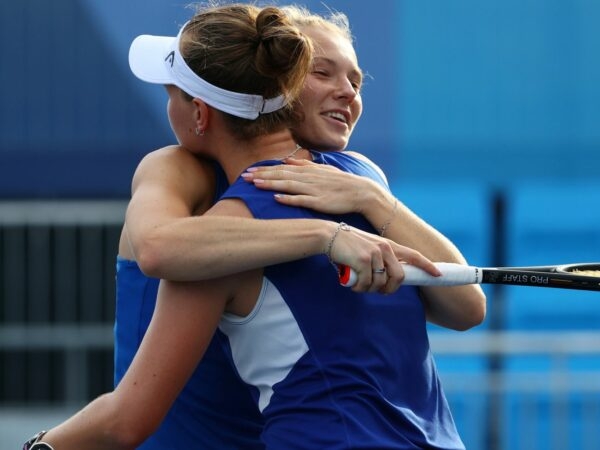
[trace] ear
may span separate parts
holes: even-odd
[[[204,132],[208,128],[210,120],[210,115],[209,113],[210,109],[206,103],[202,100],[198,98],[194,98],[192,101],[195,107],[195,122],[197,129],[198,129]]]

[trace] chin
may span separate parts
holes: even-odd
[[[330,143],[323,144],[322,148],[326,151],[343,151],[345,148],[347,144],[346,142],[328,142]]]
[[[313,139],[312,145],[305,145],[305,147],[311,148],[318,151],[336,151],[343,150],[347,145],[349,140],[348,137],[340,135],[339,133],[322,133],[318,139]],[[297,142],[302,143],[300,138]],[[317,137],[317,134],[312,137]]]
[[[348,143],[348,139],[344,136],[339,134],[333,133],[328,136],[325,139],[321,140],[321,148],[330,151],[338,151],[344,149]]]
[[[336,141],[335,145],[332,149],[337,151],[341,151],[345,150],[348,144],[348,139],[340,139]]]

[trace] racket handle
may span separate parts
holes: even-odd
[[[350,267],[346,265],[338,265],[338,269],[339,281],[342,286],[348,287],[352,287],[357,281],[357,275],[355,271]]]
[[[403,268],[405,275],[403,285],[429,286],[452,286],[472,284],[479,284],[482,280],[482,270],[476,267],[452,263],[434,263],[443,275],[437,277],[432,275],[417,267],[406,264]],[[340,284],[347,287],[351,287],[357,282],[357,276],[355,271],[351,267],[339,265],[339,276]]]
[[[407,264],[403,267],[405,274],[405,278],[402,284],[422,286],[452,286],[474,284],[479,284],[482,280],[482,272],[480,268],[454,263],[434,263],[442,274],[439,277],[433,276],[421,269]]]

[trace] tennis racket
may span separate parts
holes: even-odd
[[[588,263],[546,266],[483,268],[452,263],[434,263],[443,275],[436,277],[431,275],[419,268],[407,264],[403,267],[405,275],[403,284],[407,285],[428,286],[452,286],[474,284],[498,284],[584,290],[600,291],[600,263]],[[356,273],[350,267],[339,265],[339,281],[344,286],[351,287],[356,283],[357,279]]]

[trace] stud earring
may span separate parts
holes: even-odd
[[[198,128],[197,126],[194,131],[196,136],[203,136],[204,134],[204,130],[200,130],[199,126]]]

